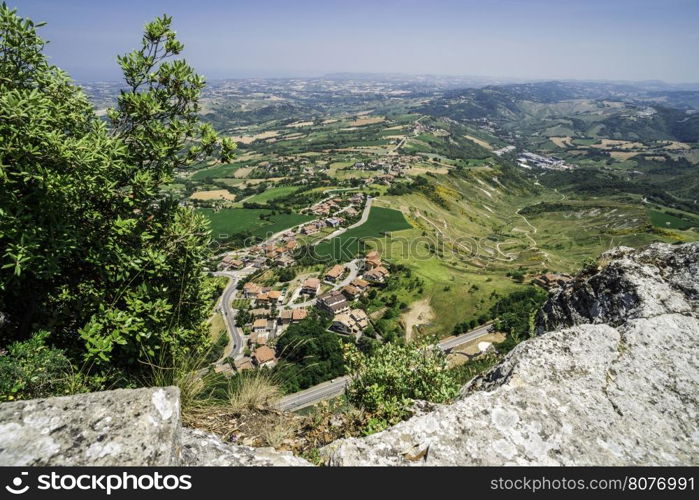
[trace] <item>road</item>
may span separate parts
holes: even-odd
[[[305,390],[292,394],[281,399],[277,404],[277,408],[284,411],[295,411],[311,405],[323,400],[330,399],[343,393],[350,379],[347,375],[327,382],[322,383]]]
[[[246,276],[255,270],[252,268],[245,268],[239,271],[223,271],[212,273],[216,276],[223,276],[229,278],[229,282],[224,290],[220,300],[219,306],[223,315],[224,322],[226,325],[229,341],[224,351],[220,361],[228,357],[235,358],[242,354],[244,344],[243,337],[235,323],[235,318],[237,314],[237,310],[233,309],[232,303],[237,293],[237,285],[241,277]]]
[[[336,397],[343,393],[350,379],[349,375],[331,380],[289,395],[279,400],[277,404],[277,408],[284,411],[296,411],[324,400]],[[489,334],[491,324],[485,324],[471,331],[455,336],[444,339],[438,342],[437,346],[444,351],[450,350],[462,344],[472,341]]]
[[[487,323],[475,329],[456,336],[443,339],[437,343],[437,346],[444,351],[448,351],[463,344],[477,339],[488,334],[491,326],[491,324]]]

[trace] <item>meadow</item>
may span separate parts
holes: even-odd
[[[648,211],[648,215],[651,222],[654,226],[662,227],[672,229],[684,230],[692,228],[699,228],[699,219],[685,215],[681,216],[675,215],[659,210],[652,209]]]
[[[298,186],[282,186],[278,187],[272,187],[259,194],[253,196],[246,200],[247,201],[253,203],[266,203],[270,201],[275,199],[284,197],[289,195],[295,193],[301,189],[303,189]]]
[[[326,242],[319,244],[315,250],[320,257],[329,256],[336,260],[343,261],[350,260],[361,251],[361,241],[371,238],[381,238],[389,232],[407,229],[411,227],[401,212],[397,210],[373,206],[365,223],[342,234]]]
[[[256,236],[263,237],[269,233],[274,233],[296,225],[311,219],[313,217],[294,213],[289,214],[279,213],[272,215],[272,210],[235,208],[215,210],[206,208],[197,209],[209,219],[214,238],[224,240],[232,235],[242,233],[247,231]]]
[[[208,179],[232,176],[240,166],[239,164],[224,164],[198,170],[190,178],[195,181],[199,181]]]

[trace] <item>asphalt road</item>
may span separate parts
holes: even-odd
[[[228,357],[235,358],[242,354],[244,345],[243,338],[235,323],[235,318],[237,314],[237,310],[232,307],[232,303],[237,293],[237,285],[240,278],[249,274],[253,270],[250,268],[245,268],[239,271],[229,271],[215,272],[214,276],[224,276],[230,279],[221,297],[221,301],[220,306],[229,337],[229,342],[223,353],[222,359]]]
[[[437,346],[444,351],[447,351],[467,342],[477,339],[488,334],[491,326],[491,324],[487,323],[475,329],[456,336],[443,339],[437,343]]]
[[[277,408],[286,411],[295,411],[311,405],[323,400],[332,398],[338,396],[343,393],[349,381],[350,377],[346,376],[334,379],[286,396],[277,403]],[[442,340],[436,345],[442,350],[446,351],[465,343],[475,340],[488,334],[490,329],[490,325],[486,324],[468,332]]]

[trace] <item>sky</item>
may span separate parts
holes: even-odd
[[[699,82],[699,0],[478,0],[347,0],[280,0],[6,0],[21,16],[48,23],[39,32],[49,43],[45,49],[52,63],[64,68],[77,80],[117,80],[120,75],[115,56],[137,48],[144,23],[163,13],[173,16],[173,25],[185,47],[183,57],[207,78],[318,76],[336,72],[356,72],[479,76],[514,79],[661,80],[672,83]]]

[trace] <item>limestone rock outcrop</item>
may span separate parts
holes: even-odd
[[[179,390],[175,387],[109,391],[0,404],[0,466],[200,466],[213,465],[228,466],[311,465],[305,460],[270,449],[246,447],[223,443],[218,437],[204,432],[181,427]]]

